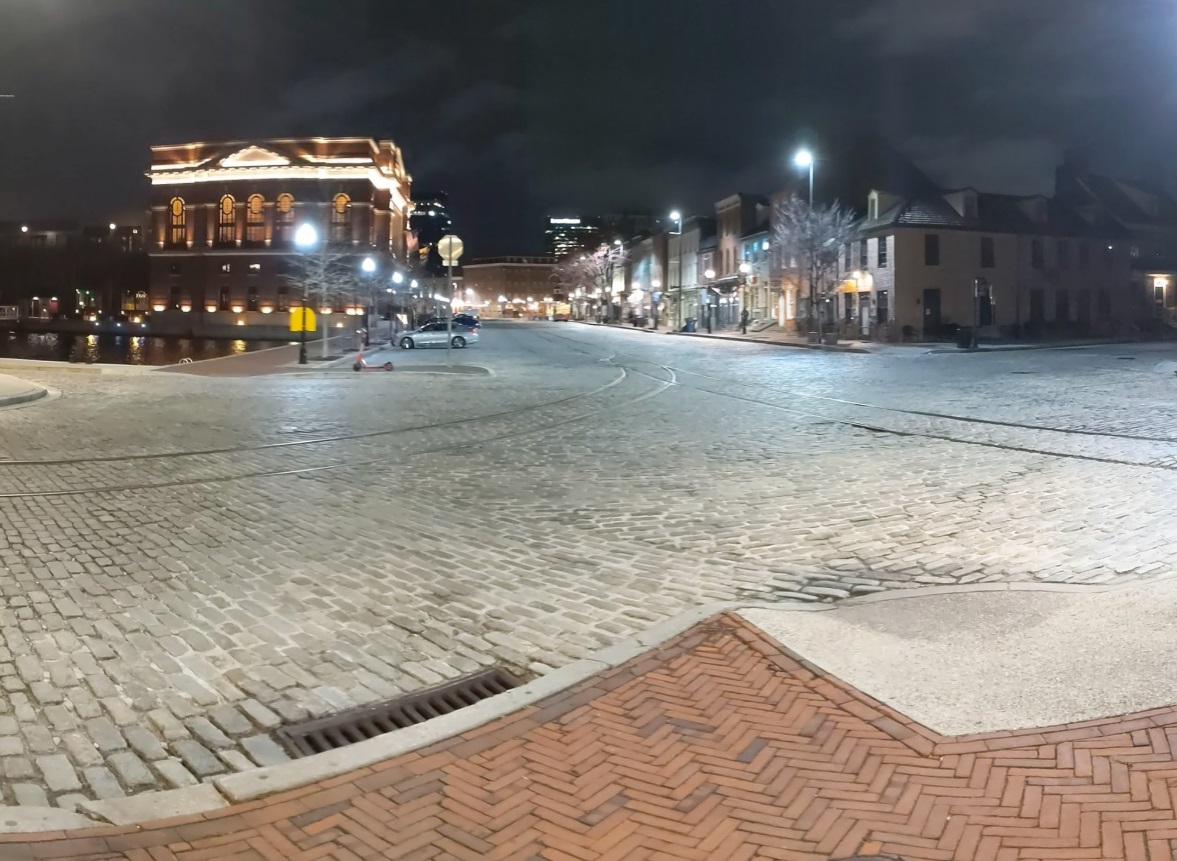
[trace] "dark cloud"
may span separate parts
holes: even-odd
[[[545,213],[634,207],[703,210],[732,191],[767,191],[793,177],[788,155],[797,144],[851,131],[881,132],[943,182],[1013,191],[1048,190],[1054,158],[1067,146],[1085,143],[1103,168],[1130,173],[1169,155],[1177,64],[1170,42],[1177,29],[1177,7],[1165,0],[794,0],[678,0],[439,0],[409,5],[376,0],[340,0],[319,4],[274,0],[0,0],[0,90],[18,96],[0,101],[0,218],[75,214],[100,221],[142,208],[147,148],[153,142],[298,134],[373,134],[400,142],[418,187],[446,189],[472,254],[533,250],[540,240],[540,220]]]

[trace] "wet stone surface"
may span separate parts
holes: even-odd
[[[978,356],[843,355],[541,324],[490,326],[481,346],[462,357],[494,369],[494,377],[364,375],[322,378],[205,379],[187,376],[104,377],[38,370],[31,379],[62,390],[62,398],[0,416],[0,492],[0,803],[74,806],[80,800],[194,785],[215,775],[285,760],[269,734],[279,725],[367,704],[497,664],[531,675],[568,663],[699,603],[734,599],[830,602],[891,589],[1013,581],[1092,584],[1127,583],[1171,575],[1168,507],[1177,459],[1177,379],[1152,371],[1175,351],[1151,346]],[[1090,432],[1090,436],[919,416],[902,409]]]

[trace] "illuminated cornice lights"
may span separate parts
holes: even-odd
[[[290,160],[272,151],[256,146],[250,146],[221,160],[220,164],[224,167],[253,167],[276,166],[286,166],[291,164]]]
[[[168,171],[157,173],[155,168],[147,174],[153,185],[165,186],[253,179],[278,180],[333,180],[348,179],[367,180],[376,188],[390,192],[398,210],[405,209],[408,203],[402,192],[402,185],[398,180],[370,167],[356,166],[314,166],[286,165],[282,166],[250,165],[248,166],[211,168],[187,171]]]

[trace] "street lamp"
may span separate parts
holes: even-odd
[[[746,326],[743,325],[744,315],[747,310],[748,301],[747,296],[747,282],[752,270],[751,264],[746,260],[739,263],[738,270],[740,277],[740,315],[741,325],[743,330],[742,334],[746,334]]]
[[[709,284],[706,288],[707,303],[706,306],[706,322],[708,334],[712,334],[712,328],[713,306],[712,301],[714,297],[712,293],[712,289]],[[716,272],[712,269],[707,269],[704,273],[705,279],[709,282],[714,280],[716,276]]]
[[[363,325],[364,343],[365,347],[370,346],[370,320],[373,308],[368,307],[366,302]],[[369,276],[375,273],[377,268],[376,260],[369,256],[364,258],[361,264],[361,269],[364,274]],[[370,285],[369,297],[372,301],[370,305],[375,306],[376,302],[374,285]]]
[[[389,341],[390,345],[394,344],[396,331],[396,324],[393,301],[391,297],[388,302],[389,318]],[[399,285],[404,282],[404,274],[398,270],[392,273],[391,279],[394,284]],[[388,294],[395,294],[396,290],[393,288],[388,288]]]
[[[112,232],[116,230],[117,228],[117,224],[113,222],[109,224],[109,228]]]
[[[794,159],[794,164],[798,167],[804,169],[808,169],[809,175],[809,203],[812,208],[814,200],[814,169],[815,159],[812,152],[807,149],[802,149],[795,154]]]
[[[670,219],[676,226],[669,232],[673,235],[681,235],[682,231],[682,215],[680,211],[675,210],[670,213]]]
[[[308,323],[309,289],[308,280],[304,274],[303,283],[303,290],[301,314],[299,357],[298,362],[301,366],[307,364],[306,332]],[[296,229],[294,240],[295,246],[306,253],[318,243],[318,233],[314,226],[305,222]]]

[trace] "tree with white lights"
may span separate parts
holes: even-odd
[[[804,277],[807,288],[807,306],[802,316],[813,332],[815,321],[819,335],[824,333],[824,325],[829,319],[828,304],[838,285],[838,262],[843,248],[854,240],[856,217],[852,211],[838,204],[813,206],[793,196],[776,204],[773,214],[774,245],[782,266],[795,264],[799,275]]]
[[[610,306],[615,275],[624,264],[628,256],[628,251],[619,241],[611,244],[603,244],[594,251],[579,251],[572,254],[556,268],[556,276],[570,295],[578,288],[597,298],[601,308]]]

